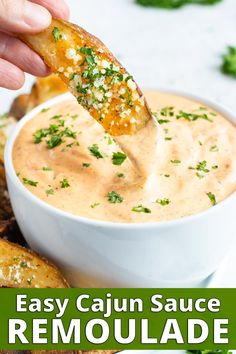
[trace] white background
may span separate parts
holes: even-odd
[[[222,75],[219,69],[221,62],[221,56],[225,51],[228,44],[236,45],[236,0],[224,0],[216,6],[188,6],[180,10],[169,11],[150,8],[144,8],[136,4],[134,0],[66,0],[71,9],[71,20],[77,23],[102,39],[112,50],[120,60],[134,76],[142,87],[151,88],[175,88],[201,95],[207,98],[214,99],[225,104],[229,108],[236,110],[236,80]],[[6,90],[0,89],[1,105],[1,110],[7,110],[9,104],[16,94]],[[23,92],[30,87],[32,79],[27,79]]]
[[[140,85],[145,88],[163,88],[178,89],[199,95],[222,103],[229,108],[236,111],[236,79],[225,76],[221,73],[220,68],[222,61],[222,56],[228,45],[236,45],[236,0],[225,0],[214,6],[188,6],[180,10],[169,11],[151,8],[144,8],[136,4],[134,0],[67,0],[71,10],[71,20],[80,25],[103,40],[135,78]],[[236,266],[233,255],[213,278],[213,286],[236,287],[236,275],[234,270]],[[28,75],[25,86],[21,90],[16,92],[0,89],[0,113],[7,111],[13,98],[21,92],[28,92],[34,79]]]

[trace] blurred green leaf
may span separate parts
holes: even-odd
[[[230,46],[229,48],[228,46],[228,53],[223,56],[223,60],[222,71],[226,74],[230,75],[234,77],[236,77],[236,47],[234,47]]]
[[[137,3],[144,6],[150,6],[163,8],[170,9],[176,9],[188,4],[195,4],[208,5],[212,5],[221,1],[223,0],[136,0],[136,4]]]

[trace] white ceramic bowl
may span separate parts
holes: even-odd
[[[236,230],[236,219],[235,215],[236,199],[236,192],[214,207],[195,215],[174,221],[139,224],[123,224],[93,220],[67,213],[49,205],[39,199],[27,190],[19,180],[14,170],[12,159],[12,149],[17,135],[26,122],[31,119],[44,108],[62,102],[68,98],[70,94],[64,94],[38,107],[24,117],[19,123],[7,143],[5,151],[5,162],[7,179],[10,196],[15,215],[23,234],[31,247],[40,253],[48,257],[58,264],[67,278],[74,286],[87,287],[119,286],[128,287],[192,286],[205,279],[217,269],[234,242]],[[180,94],[187,96],[213,108],[232,121],[236,122],[235,116],[227,110],[216,104],[195,96]]]

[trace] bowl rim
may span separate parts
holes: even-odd
[[[150,228],[163,229],[177,226],[182,224],[196,221],[200,219],[209,217],[219,209],[227,207],[236,196],[236,191],[214,206],[195,214],[194,214],[177,219],[165,221],[132,223],[107,221],[89,218],[74,214],[55,207],[43,201],[28,190],[21,182],[17,176],[13,164],[12,155],[14,143],[20,131],[27,122],[32,119],[45,108],[48,108],[72,98],[73,97],[69,92],[55,97],[41,104],[25,115],[16,125],[6,143],[4,154],[4,161],[7,179],[8,184],[8,177],[16,188],[29,200],[50,213],[60,217],[64,217],[87,225],[98,227],[120,229],[148,229]],[[146,89],[146,91],[154,91],[171,94],[190,99],[205,105],[220,113],[228,120],[234,124],[236,124],[236,115],[230,110],[223,105],[197,95],[180,90],[164,88],[156,88],[154,89]]]

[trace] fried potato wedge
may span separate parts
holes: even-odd
[[[108,133],[114,136],[133,134],[145,126],[152,117],[143,95],[131,76],[126,71],[101,41],[78,26],[61,20],[53,19],[51,25],[41,33],[32,35],[25,34],[18,36],[41,56],[51,69],[58,74],[69,90],[83,107],[89,111],[90,115],[100,123]]]
[[[16,124],[16,119],[8,114],[2,114],[4,115],[0,115],[0,163],[3,163],[4,159],[4,149],[6,141],[10,133],[15,126]]]
[[[59,95],[68,91],[67,87],[57,75],[53,74],[45,78],[37,78],[37,80],[32,90],[31,96],[34,92],[35,97],[36,105],[39,105],[54,97]],[[35,87],[35,92],[34,90]]]
[[[23,94],[16,97],[11,106],[9,114],[16,118],[18,120],[22,118],[30,109],[29,105],[30,95],[28,94]]]
[[[38,78],[32,87],[30,94],[24,94],[16,97],[11,106],[9,114],[14,117],[18,120],[22,118],[26,114],[34,108],[39,105],[56,96],[68,91],[66,86],[58,76],[53,74],[45,78]]]
[[[35,253],[18,245],[9,242],[2,239],[0,241],[0,287],[19,288],[67,288],[69,285],[60,273],[56,267],[55,267],[46,260],[42,258]]]

